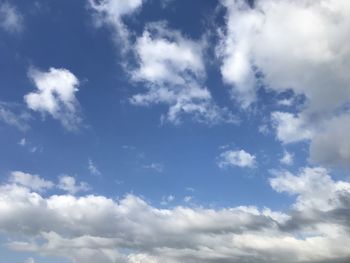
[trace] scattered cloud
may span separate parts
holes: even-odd
[[[26,173],[19,171],[12,171],[8,180],[11,183],[23,186],[32,190],[36,191],[41,192],[45,190],[50,189],[54,186],[53,182],[41,178],[37,175],[33,175],[28,173]]]
[[[73,177],[65,175],[63,175],[59,177],[59,184],[56,186],[60,189],[69,193],[70,194],[74,195],[79,192],[84,192],[90,190],[90,189],[89,185],[85,182],[80,182],[80,184],[78,184],[76,183],[76,179]]]
[[[123,1],[106,0],[100,1],[92,0],[88,0],[89,7],[93,12],[93,16],[96,27],[97,26],[107,25],[111,28],[114,34],[114,40],[118,43],[120,47],[122,52],[125,53],[129,50],[130,46],[130,34],[128,29],[123,22],[123,18],[130,15],[134,13],[142,7],[143,0],[132,0],[128,1],[122,0]]]
[[[41,112],[44,117],[47,113],[57,120],[60,121],[64,128],[70,131],[74,131],[78,129],[82,121],[81,117],[79,115],[79,104],[74,94],[78,91],[79,81],[69,70],[61,68],[60,69],[50,68],[48,72],[45,72],[31,68],[28,73],[29,77],[34,83],[37,89],[37,90],[24,96],[24,99],[27,105],[31,110]]]
[[[295,116],[294,114],[285,112],[273,112],[271,116],[273,125],[276,129],[277,137],[281,142],[285,143],[289,143],[298,142],[304,140],[310,140],[313,136],[313,132],[308,126],[308,122],[303,119],[303,118],[299,116]]]
[[[184,202],[188,203],[189,202],[193,199],[193,196],[186,196],[183,198]]]
[[[249,168],[253,168],[256,164],[256,159],[255,155],[253,155],[243,150],[236,150],[238,151],[232,150],[227,150],[219,155],[217,162],[218,166],[221,168],[236,166],[243,168],[247,167]]]
[[[280,163],[283,164],[288,165],[292,165],[294,161],[294,155],[291,153],[287,151],[284,151],[283,157],[280,159]]]
[[[261,209],[250,206],[229,207],[220,209],[179,206],[168,209],[157,209],[138,197],[130,194],[117,201],[104,196],[90,195],[77,197],[70,195],[55,195],[44,197],[26,187],[15,184],[1,184],[0,189],[0,213],[5,216],[0,217],[0,228],[2,232],[19,234],[23,239],[9,241],[7,247],[13,250],[63,257],[73,262],[127,262],[179,262],[311,262],[347,262],[350,258],[350,253],[348,248],[350,229],[348,218],[350,207],[350,183],[343,181],[334,181],[325,169],[306,167],[295,175],[286,171],[276,171],[270,181],[271,186],[278,192],[285,192],[295,197],[295,202],[287,212],[273,211],[267,208]]]
[[[21,32],[24,26],[23,23],[23,17],[22,15],[16,7],[9,2],[7,1],[3,1],[5,2],[0,3],[0,27],[5,30],[11,33],[17,33]]]
[[[23,138],[17,143],[21,146],[26,146],[27,145],[27,141],[26,138]]]
[[[162,173],[164,169],[164,166],[162,164],[158,163],[149,163],[151,164],[144,165],[143,168],[148,169],[155,171],[159,173]]]
[[[91,174],[94,175],[98,176],[102,174],[101,173],[98,169],[96,165],[95,165],[91,159],[89,159],[88,162],[88,169]]]
[[[163,196],[161,201],[161,205],[167,205],[175,200],[175,196],[173,195],[169,195],[167,196]]]
[[[21,109],[20,105],[13,103],[4,102],[0,101],[0,120],[8,125],[13,126],[17,128],[22,131],[28,131],[30,127],[28,123],[32,118],[30,114],[28,112]]]
[[[133,81],[144,83],[147,89],[147,93],[141,93],[134,95],[131,99],[132,104],[145,106],[155,104],[165,104],[169,106],[168,112],[162,119],[178,125],[181,121],[181,115],[186,114],[193,116],[196,121],[208,123],[216,123],[220,122],[237,123],[237,117],[226,109],[221,109],[215,104],[209,91],[204,85],[205,73],[205,69],[203,55],[203,44],[199,41],[191,40],[185,37],[178,31],[169,29],[164,23],[152,23],[147,26],[142,36],[137,39],[135,46],[135,51],[137,58],[139,67],[131,72]]]
[[[289,107],[293,105],[294,101],[294,100],[293,98],[289,98],[287,99],[283,99],[278,101],[278,105]]]

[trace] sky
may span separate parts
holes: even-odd
[[[350,50],[348,45],[350,28],[350,2],[346,0],[187,0],[30,0],[0,0],[0,255],[9,263],[102,263],[283,262],[322,263],[350,261],[350,139]]]

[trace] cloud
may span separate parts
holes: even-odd
[[[74,177],[73,177],[65,175],[59,177],[59,183],[57,186],[58,188],[67,192],[73,195],[79,192],[84,192],[90,190],[90,189],[89,185],[85,182],[80,182],[79,186],[78,184],[77,186],[76,181]]]
[[[163,165],[159,163],[150,163],[152,164],[144,165],[143,168],[148,169],[155,171],[159,173],[162,173],[164,169]]]
[[[271,115],[272,123],[276,130],[277,137],[281,142],[286,143],[291,143],[300,141],[305,140],[310,140],[313,136],[313,132],[308,126],[307,122],[303,120],[303,118],[299,116],[295,116],[294,114],[285,112],[273,112]]]
[[[217,163],[220,168],[224,168],[232,166],[236,166],[244,168],[246,167],[251,168],[255,166],[256,164],[256,157],[253,155],[243,150],[238,150],[236,151],[232,150],[228,150],[222,153],[221,153],[218,159]]]
[[[23,18],[21,14],[16,7],[10,4],[10,3],[6,1],[1,3],[0,4],[0,27],[7,31],[11,33],[17,33],[23,30]]]
[[[348,132],[346,132],[350,130],[350,115],[343,115],[338,117],[332,118],[327,124],[323,131],[316,134],[310,145],[310,157],[313,162],[319,163],[323,163],[334,167],[340,166],[350,168],[350,142]]]
[[[11,126],[13,126],[17,128],[22,131],[27,131],[30,127],[28,123],[32,118],[30,114],[27,111],[21,110],[21,108],[18,104],[5,102],[0,101],[0,121],[1,121]]]
[[[345,0],[335,0],[311,2],[307,0],[297,1],[280,1],[276,0],[256,1],[253,8],[244,1],[226,0],[222,4],[227,8],[226,32],[222,37],[220,53],[223,57],[222,71],[224,80],[230,81],[230,77],[239,79],[232,81],[237,92],[248,92],[254,88],[244,83],[256,83],[256,74],[254,74],[254,68],[262,73],[264,82],[270,90],[283,91],[291,89],[297,94],[304,94],[308,100],[308,105],[313,111],[330,110],[337,108],[350,99],[350,93],[348,87],[349,77],[346,70],[349,66],[350,51],[344,46],[345,34],[348,30],[350,25],[350,19],[348,15],[350,8],[349,2]],[[338,16],[338,20],[332,19]]]
[[[107,263],[120,262],[289,262],[347,262],[350,258],[350,253],[348,249],[350,226],[348,219],[350,208],[350,183],[343,181],[333,181],[326,169],[306,167],[295,175],[285,171],[276,171],[270,182],[272,187],[279,192],[286,192],[297,199],[288,212],[275,211],[248,206],[221,208],[213,208],[177,206],[170,209],[161,209],[154,207],[139,197],[130,194],[117,201],[101,195],[89,195],[77,197],[70,195],[55,195],[44,197],[26,187],[16,184],[4,184],[0,185],[0,228],[1,232],[23,237],[18,239],[11,239],[7,245],[8,249],[62,257],[74,262],[103,262]]]
[[[36,191],[41,192],[48,189],[52,188],[54,185],[51,181],[45,180],[41,178],[37,175],[33,175],[28,173],[26,173],[19,171],[14,171],[10,173],[9,182],[11,183],[18,184],[33,190]]]
[[[221,72],[224,82],[230,86],[234,99],[246,108],[256,101],[257,91],[262,86],[269,91],[280,93],[292,91],[294,95],[304,97],[303,102],[295,102],[298,113],[294,114],[286,112],[273,112],[272,117],[276,129],[278,139],[285,143],[291,143],[303,140],[311,140],[312,150],[311,159],[318,162],[335,165],[340,162],[330,156],[322,156],[329,152],[337,152],[343,164],[347,161],[346,155],[338,153],[344,139],[335,137],[334,119],[339,117],[343,121],[349,121],[349,113],[350,91],[349,87],[350,77],[348,70],[350,66],[350,51],[346,45],[347,33],[350,29],[350,2],[345,0],[311,1],[307,0],[295,1],[281,1],[277,0],[255,1],[253,5],[249,5],[248,1],[238,0],[222,0],[222,4],[226,10],[226,22],[221,34],[221,41],[217,48],[218,54],[222,61]],[[290,101],[283,101],[283,105],[290,105]]]
[[[27,141],[26,138],[22,138],[18,143],[19,145],[23,147],[27,145]]]
[[[120,0],[122,1],[106,0],[99,1],[93,0],[88,0],[89,7],[93,12],[94,21],[97,26],[107,25],[113,30],[114,36],[114,40],[119,44],[121,48],[124,53],[128,51],[130,47],[130,35],[129,31],[123,22],[123,18],[134,13],[142,7],[143,0]]]
[[[88,162],[88,168],[89,172],[93,175],[97,175],[97,176],[101,175],[101,173],[98,169],[96,165],[95,165],[91,159],[89,159]]]
[[[167,196],[163,196],[162,198],[161,205],[167,205],[175,200],[175,196],[173,195],[169,195]]]
[[[203,45],[198,41],[194,41],[184,37],[179,31],[168,29],[164,23],[152,23],[147,26],[142,36],[137,39],[134,50],[136,54],[138,65],[136,69],[131,72],[132,79],[137,82],[144,83],[148,92],[134,95],[131,99],[131,104],[147,106],[154,104],[164,104],[169,106],[169,110],[164,119],[170,122],[177,124],[181,122],[181,115],[187,114],[194,117],[194,119],[200,122],[212,123],[225,122],[233,123],[237,122],[237,117],[226,109],[221,109],[215,104],[209,91],[204,85],[205,73],[205,68],[203,58]]]
[[[27,259],[26,260],[24,263],[35,263],[35,260],[31,257]]]
[[[294,155],[287,151],[284,151],[283,157],[279,160],[281,164],[290,165],[292,165],[294,161]]]
[[[82,121],[81,117],[79,115],[79,104],[74,94],[78,91],[79,81],[69,70],[61,68],[60,69],[50,68],[48,72],[44,72],[36,69],[31,69],[28,74],[30,79],[34,82],[37,90],[24,96],[24,99],[27,105],[31,110],[40,112],[44,115],[49,114],[55,119],[60,121],[64,128],[70,131],[73,131],[78,129]]]

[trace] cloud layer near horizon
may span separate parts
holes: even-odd
[[[253,206],[244,206],[212,209],[195,206],[178,206],[166,209],[156,208],[138,196],[130,194],[119,200],[114,200],[101,195],[90,195],[76,196],[63,194],[45,196],[33,190],[42,185],[46,180],[27,174],[25,183],[17,180],[19,172],[13,173],[7,182],[0,186],[0,230],[11,236],[22,236],[20,240],[8,243],[7,247],[13,250],[39,253],[43,255],[64,257],[74,262],[103,262],[107,263],[120,262],[279,262],[336,262],[350,259],[350,252],[348,248],[350,229],[348,218],[350,211],[350,183],[332,180],[324,168],[304,168],[296,175],[286,171],[275,171],[270,183],[275,190],[295,196],[295,201],[288,211],[273,211],[267,208],[259,209]]]

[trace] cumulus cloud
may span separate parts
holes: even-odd
[[[6,243],[9,249],[62,257],[74,262],[103,262],[107,263],[124,262],[275,262],[340,262],[350,260],[350,253],[348,248],[350,229],[348,218],[350,207],[350,183],[343,181],[334,181],[324,168],[303,168],[296,176],[286,171],[275,171],[275,176],[270,179],[271,186],[279,192],[285,192],[297,198],[288,212],[275,211],[248,206],[221,208],[187,207],[179,206],[168,209],[161,209],[154,207],[139,197],[130,194],[119,200],[115,200],[99,195],[89,195],[78,197],[70,195],[54,195],[45,197],[20,184],[1,184],[0,189],[0,228],[3,233],[19,235],[23,237]]]
[[[82,192],[87,191],[90,189],[89,185],[85,182],[80,182],[80,184],[78,184],[76,183],[76,179],[73,177],[65,175],[63,175],[59,177],[59,182],[57,186],[60,189],[69,193],[73,195],[79,192]]]
[[[163,23],[154,23],[148,25],[142,36],[137,39],[134,49],[137,57],[138,67],[131,74],[134,81],[144,83],[147,89],[147,93],[140,93],[135,95],[131,98],[131,102],[136,105],[141,105],[164,104],[170,106],[165,119],[176,124],[181,121],[181,115],[186,114],[193,116],[197,121],[210,123],[225,122],[237,122],[237,118],[230,112],[226,109],[221,109],[215,104],[209,91],[204,85],[205,73],[205,68],[203,58],[203,45],[198,41],[191,40],[185,37],[179,32],[175,30],[171,30]]]
[[[251,168],[255,166],[256,164],[256,157],[253,155],[243,150],[236,150],[238,151],[232,150],[228,150],[222,153],[221,153],[219,157],[218,158],[217,163],[220,168],[231,167],[229,166],[234,166],[243,167],[241,168],[247,167]]]
[[[9,2],[5,1],[1,3],[0,4],[0,27],[9,32],[13,33],[17,33],[23,30],[23,18],[21,14],[16,7],[12,5]]]
[[[71,131],[77,130],[82,121],[81,117],[79,115],[79,104],[76,98],[75,94],[78,90],[79,82],[75,75],[68,70],[62,68],[58,69],[54,68],[50,68],[48,72],[44,72],[36,69],[31,69],[28,74],[30,79],[34,82],[37,90],[24,96],[24,99],[27,105],[31,110],[40,112],[44,115],[49,114],[55,119],[60,121],[64,128]]]
[[[226,24],[221,37],[221,41],[217,49],[222,62],[221,71],[223,80],[230,85],[235,100],[241,103],[242,107],[247,107],[256,101],[256,93],[258,88],[263,86],[267,89],[280,93],[290,90],[296,95],[301,95],[306,99],[297,115],[285,112],[276,112],[272,114],[276,129],[278,138],[285,143],[290,143],[302,140],[310,140],[313,145],[311,158],[318,162],[326,158],[329,162],[331,157],[321,156],[325,153],[315,151],[334,152],[340,152],[332,146],[333,140],[337,146],[341,145],[344,136],[339,138],[331,136],[337,132],[332,127],[335,116],[349,116],[348,106],[350,99],[350,91],[349,87],[350,77],[348,70],[350,66],[350,51],[345,44],[347,40],[347,33],[350,29],[350,4],[348,0],[300,1],[258,0],[249,6],[248,1],[238,0],[222,0],[222,4],[226,9]],[[338,154],[342,161],[346,162],[346,154]],[[313,132],[320,135],[313,141]],[[283,101],[283,105],[290,105],[290,101]],[[344,122],[346,117],[340,117]]]
[[[28,173],[26,173],[19,171],[14,171],[10,173],[9,182],[11,183],[18,184],[33,190],[36,191],[41,192],[47,189],[51,189],[54,185],[51,181],[45,180],[41,178],[37,175],[33,175]]]
[[[286,143],[298,142],[299,141],[312,139],[313,135],[313,131],[307,126],[308,124],[303,118],[299,116],[295,116],[294,114],[285,112],[273,112],[271,115],[272,123],[276,130],[277,137],[281,142]]]

